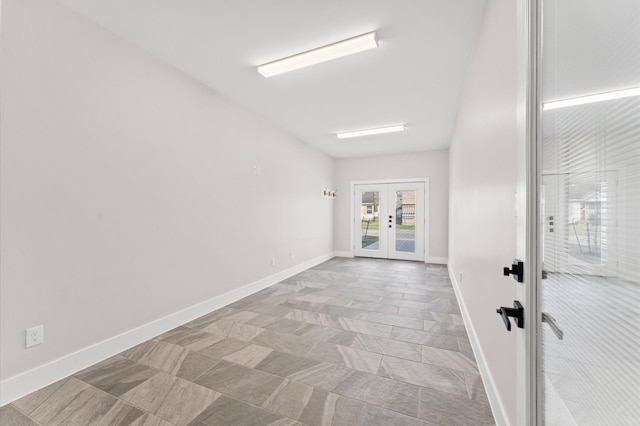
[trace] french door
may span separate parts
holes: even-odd
[[[355,256],[406,260],[425,261],[425,182],[408,182],[399,183],[355,184],[354,189],[354,214],[355,224],[354,228]]]

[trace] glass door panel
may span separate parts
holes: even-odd
[[[550,425],[640,425],[640,97],[632,89],[640,89],[640,2],[636,0],[543,0],[543,38],[540,84],[542,88],[541,143],[542,148],[540,236],[544,273],[541,282],[541,303],[544,321],[539,343],[541,349],[542,423]],[[592,96],[607,93],[607,99]]]
[[[415,253],[416,232],[415,231],[415,191],[409,190],[405,191],[395,191],[395,216],[396,220],[395,237],[395,250],[400,252]]]
[[[379,250],[380,242],[379,198],[379,191],[370,191],[361,193],[361,248],[369,250]]]
[[[354,199],[355,203],[354,208],[355,231],[354,240],[355,256],[382,258],[387,258],[387,240],[386,223],[387,195],[386,188],[379,185],[355,185]]]
[[[425,212],[424,201],[425,190],[423,183],[388,184],[388,199],[391,200],[389,216],[393,222],[389,229],[390,234],[389,243],[389,258],[424,261],[425,256],[424,243]]]
[[[354,207],[355,231],[355,256],[424,261],[425,257],[425,186],[423,182],[395,184],[385,183],[377,184],[355,185],[355,203]]]

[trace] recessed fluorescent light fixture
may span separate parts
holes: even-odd
[[[265,77],[269,77],[339,58],[378,47],[376,32],[374,31],[304,52],[264,64],[257,67],[258,72]]]
[[[405,130],[405,125],[396,125],[394,126],[362,130],[348,132],[338,133],[336,135],[339,139],[343,139],[364,136],[382,134],[386,133],[401,132]]]
[[[597,94],[550,102],[544,104],[542,109],[546,111],[561,108],[605,101],[610,100],[626,98],[627,97],[640,96],[640,87]]]

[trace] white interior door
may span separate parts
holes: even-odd
[[[355,256],[421,261],[425,261],[425,182],[408,182],[406,183],[384,183],[355,185],[354,198],[355,238],[355,248],[354,252]]]

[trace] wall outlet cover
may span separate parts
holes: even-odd
[[[38,325],[40,326],[33,327],[26,330],[26,339],[25,343],[27,348],[38,345],[43,343],[43,325]]]

